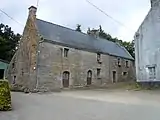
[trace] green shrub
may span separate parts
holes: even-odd
[[[0,111],[6,111],[11,110],[11,97],[9,85],[8,81],[4,80],[0,80]]]

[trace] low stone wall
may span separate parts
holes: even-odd
[[[11,110],[11,98],[10,89],[8,81],[4,80],[0,80],[0,111],[7,111]]]

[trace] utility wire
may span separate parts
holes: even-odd
[[[135,32],[135,31],[129,28],[125,25],[119,21],[115,19],[104,11],[94,4],[92,3],[88,0],[85,1],[87,2],[95,8],[108,17],[120,25],[128,29],[133,32]]]
[[[3,23],[1,18],[2,16],[2,14],[0,14],[0,22]]]
[[[36,6],[38,10],[39,5],[39,1],[41,0],[37,0],[37,5]]]
[[[9,15],[1,9],[0,10],[0,11],[12,20],[20,25],[24,27],[24,25],[19,22]]]
[[[27,26],[25,26],[16,20],[8,14],[1,9],[0,10],[0,11],[12,20],[18,24],[22,27],[24,28],[25,27]],[[35,30],[30,28],[30,27],[26,27],[31,30]]]

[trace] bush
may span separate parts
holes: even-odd
[[[9,85],[8,81],[4,80],[0,80],[0,111],[6,111],[11,110],[11,97]]]

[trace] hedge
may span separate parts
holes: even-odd
[[[9,84],[7,80],[0,80],[0,111],[6,111],[11,110],[11,96],[10,91]]]

